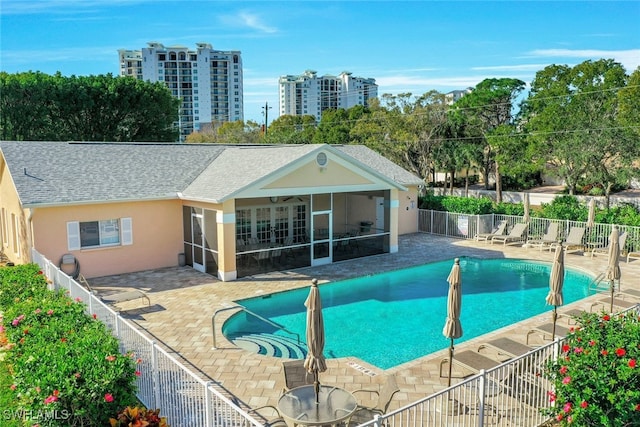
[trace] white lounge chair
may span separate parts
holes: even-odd
[[[519,223],[514,225],[514,226],[508,235],[494,236],[491,239],[491,243],[500,242],[504,245],[520,242],[526,240],[524,234],[528,227],[528,223]]]
[[[531,239],[526,241],[525,247],[537,247],[541,250],[547,246],[557,243],[558,239],[559,224],[552,221],[549,225],[545,233],[541,238],[535,239]]]
[[[619,241],[619,249],[621,257],[625,247],[626,242],[627,234],[628,233],[624,232],[619,235],[618,243]],[[592,248],[591,255],[592,259],[595,254],[609,255],[608,254],[609,248],[610,247],[606,246],[604,247],[596,248]]]
[[[487,241],[491,240],[492,237],[498,235],[504,235],[506,228],[507,224],[507,220],[503,220],[498,223],[498,225],[489,233],[480,233],[476,234],[475,239],[478,241]]]
[[[107,295],[97,295],[93,289],[92,289],[87,280],[81,273],[78,278],[78,282],[86,287],[88,291],[93,293],[102,301],[107,304],[112,305],[127,301],[130,301],[138,299],[142,299],[146,304],[146,305],[150,305],[150,299],[146,293],[140,290],[133,290],[121,292],[116,293]]]
[[[585,227],[574,227],[571,228],[567,237],[563,242],[550,245],[549,250],[558,246],[562,247],[566,253],[570,251],[583,250],[584,246],[583,239],[585,232]]]

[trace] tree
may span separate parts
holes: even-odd
[[[289,144],[311,144],[316,130],[316,124],[315,117],[310,115],[299,116],[287,115],[283,115],[271,123],[268,129],[268,132],[265,137],[266,142],[272,143]]]
[[[115,77],[110,74],[93,76],[65,77],[58,73],[52,76],[37,72],[27,72],[14,74],[0,73],[0,131],[4,140],[67,140],[90,141],[176,141],[178,137],[177,120],[180,103],[161,82],[152,83],[130,78]]]
[[[596,61],[586,61],[574,67],[553,65],[538,72],[532,84],[531,93],[523,106],[525,128],[539,153],[543,153],[546,161],[554,167],[555,173],[565,181],[570,193],[574,195],[579,184],[597,184],[603,187],[607,200],[614,185],[626,183],[634,172],[634,164],[640,152],[640,144],[637,136],[620,126],[618,94],[626,85],[627,77],[622,66],[612,60],[603,59]],[[633,105],[635,93],[625,93],[627,105]]]
[[[498,202],[502,201],[500,164],[496,156],[499,146],[496,139],[490,137],[495,134],[504,136],[505,132],[504,125],[513,125],[512,114],[514,103],[526,86],[524,82],[518,79],[506,78],[496,79],[492,78],[481,81],[472,92],[459,99],[453,106],[454,111],[458,121],[462,123],[465,130],[465,137],[470,141],[477,141],[483,145],[483,160],[480,165],[484,176],[485,186],[488,186],[490,172],[494,170],[496,185],[496,197]]]

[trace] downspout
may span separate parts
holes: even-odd
[[[34,209],[33,208],[29,208],[29,214],[27,218],[27,230],[28,228],[27,244],[30,249],[28,252],[28,262],[32,262],[33,259],[32,254],[32,250],[36,248],[34,246],[33,229],[32,218]]]

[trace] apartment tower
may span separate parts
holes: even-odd
[[[171,91],[174,96],[182,100],[179,115],[180,140],[183,141],[190,133],[225,122],[243,120],[243,77],[241,51],[215,51],[210,43],[196,43],[196,51],[182,46],[165,46],[161,43],[149,42],[147,47],[140,50],[119,50],[120,76],[127,76],[154,82],[164,82]]]
[[[353,77],[352,73],[344,71],[337,76],[326,75],[318,77],[316,71],[308,70],[300,75],[288,75],[279,77],[279,109],[280,115],[310,115],[315,116],[316,121],[320,121],[322,112],[328,109],[348,108],[358,105],[367,106],[369,99],[377,97],[377,91],[378,87],[372,78]]]

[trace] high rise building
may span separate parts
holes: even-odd
[[[326,75],[318,77],[316,71],[308,70],[300,75],[287,75],[279,77],[279,109],[280,115],[313,115],[319,122],[322,112],[328,109],[348,108],[358,105],[367,106],[369,99],[377,97],[378,86],[372,78],[353,77],[352,73],[344,71],[337,76]]]
[[[449,92],[445,94],[445,98],[447,105],[451,105],[464,96],[471,93],[474,89],[471,87],[467,87],[466,89],[460,90],[454,90]]]
[[[140,50],[119,50],[120,75],[133,77],[153,82],[164,82],[175,97],[180,98],[182,102],[179,113],[180,141],[194,131],[207,127],[215,126],[223,122],[243,120],[243,79],[241,51],[215,51],[210,43],[196,43],[196,51],[182,46],[165,46],[161,43],[149,42],[147,47]]]

